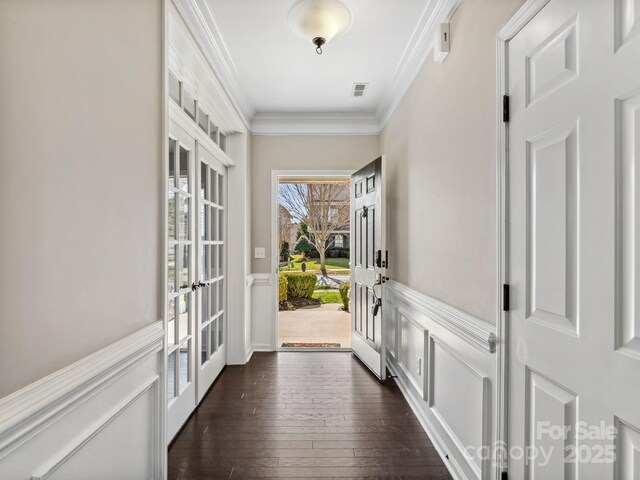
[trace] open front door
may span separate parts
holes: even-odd
[[[383,293],[383,279],[386,272],[386,255],[384,209],[383,158],[382,156],[352,175],[351,188],[351,260],[351,284],[352,350],[379,379],[384,379],[386,374],[383,333],[382,297]]]

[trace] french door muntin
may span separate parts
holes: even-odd
[[[226,318],[225,314],[226,294],[226,215],[225,211],[226,201],[226,168],[205,148],[198,143],[197,147],[198,223],[198,286],[197,290],[198,304],[198,319],[197,324],[199,352],[198,365],[198,401],[202,398],[226,363]]]
[[[176,125],[172,123],[169,141],[169,158],[167,196],[168,207],[167,276],[167,353],[168,441],[176,434],[195,406],[196,391],[194,379],[195,366],[194,309],[194,274],[193,241],[195,228],[193,219],[194,197],[194,169],[195,141]]]

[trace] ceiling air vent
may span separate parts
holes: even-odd
[[[353,97],[363,97],[368,87],[368,83],[354,83],[352,94]]]

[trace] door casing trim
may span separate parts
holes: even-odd
[[[274,299],[272,311],[272,323],[271,343],[273,351],[284,351],[291,350],[290,348],[284,349],[278,347],[279,320],[278,309],[278,284],[277,279],[279,262],[277,245],[278,241],[277,237],[278,233],[278,181],[280,177],[350,177],[356,170],[271,170],[271,247],[270,258],[271,262],[270,273],[275,276],[275,280],[272,284],[272,298]]]
[[[509,125],[503,121],[503,95],[508,95],[509,89],[508,66],[508,44],[511,39],[548,4],[550,0],[527,0],[498,33],[496,41],[496,150],[497,154],[496,175],[496,270],[497,274],[496,295],[496,353],[497,357],[496,366],[497,389],[496,410],[496,444],[507,448],[496,448],[495,466],[496,470],[496,478],[500,478],[501,473],[508,471],[508,449],[509,445],[508,430],[508,400],[509,386],[508,382],[509,366],[509,311],[503,311],[503,285],[510,283],[507,272],[509,251],[508,244],[508,162],[509,158],[508,143]]]

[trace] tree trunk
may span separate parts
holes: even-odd
[[[323,277],[327,277],[326,260],[326,253],[324,249],[318,249],[319,254],[320,258],[320,264],[322,275]]]

